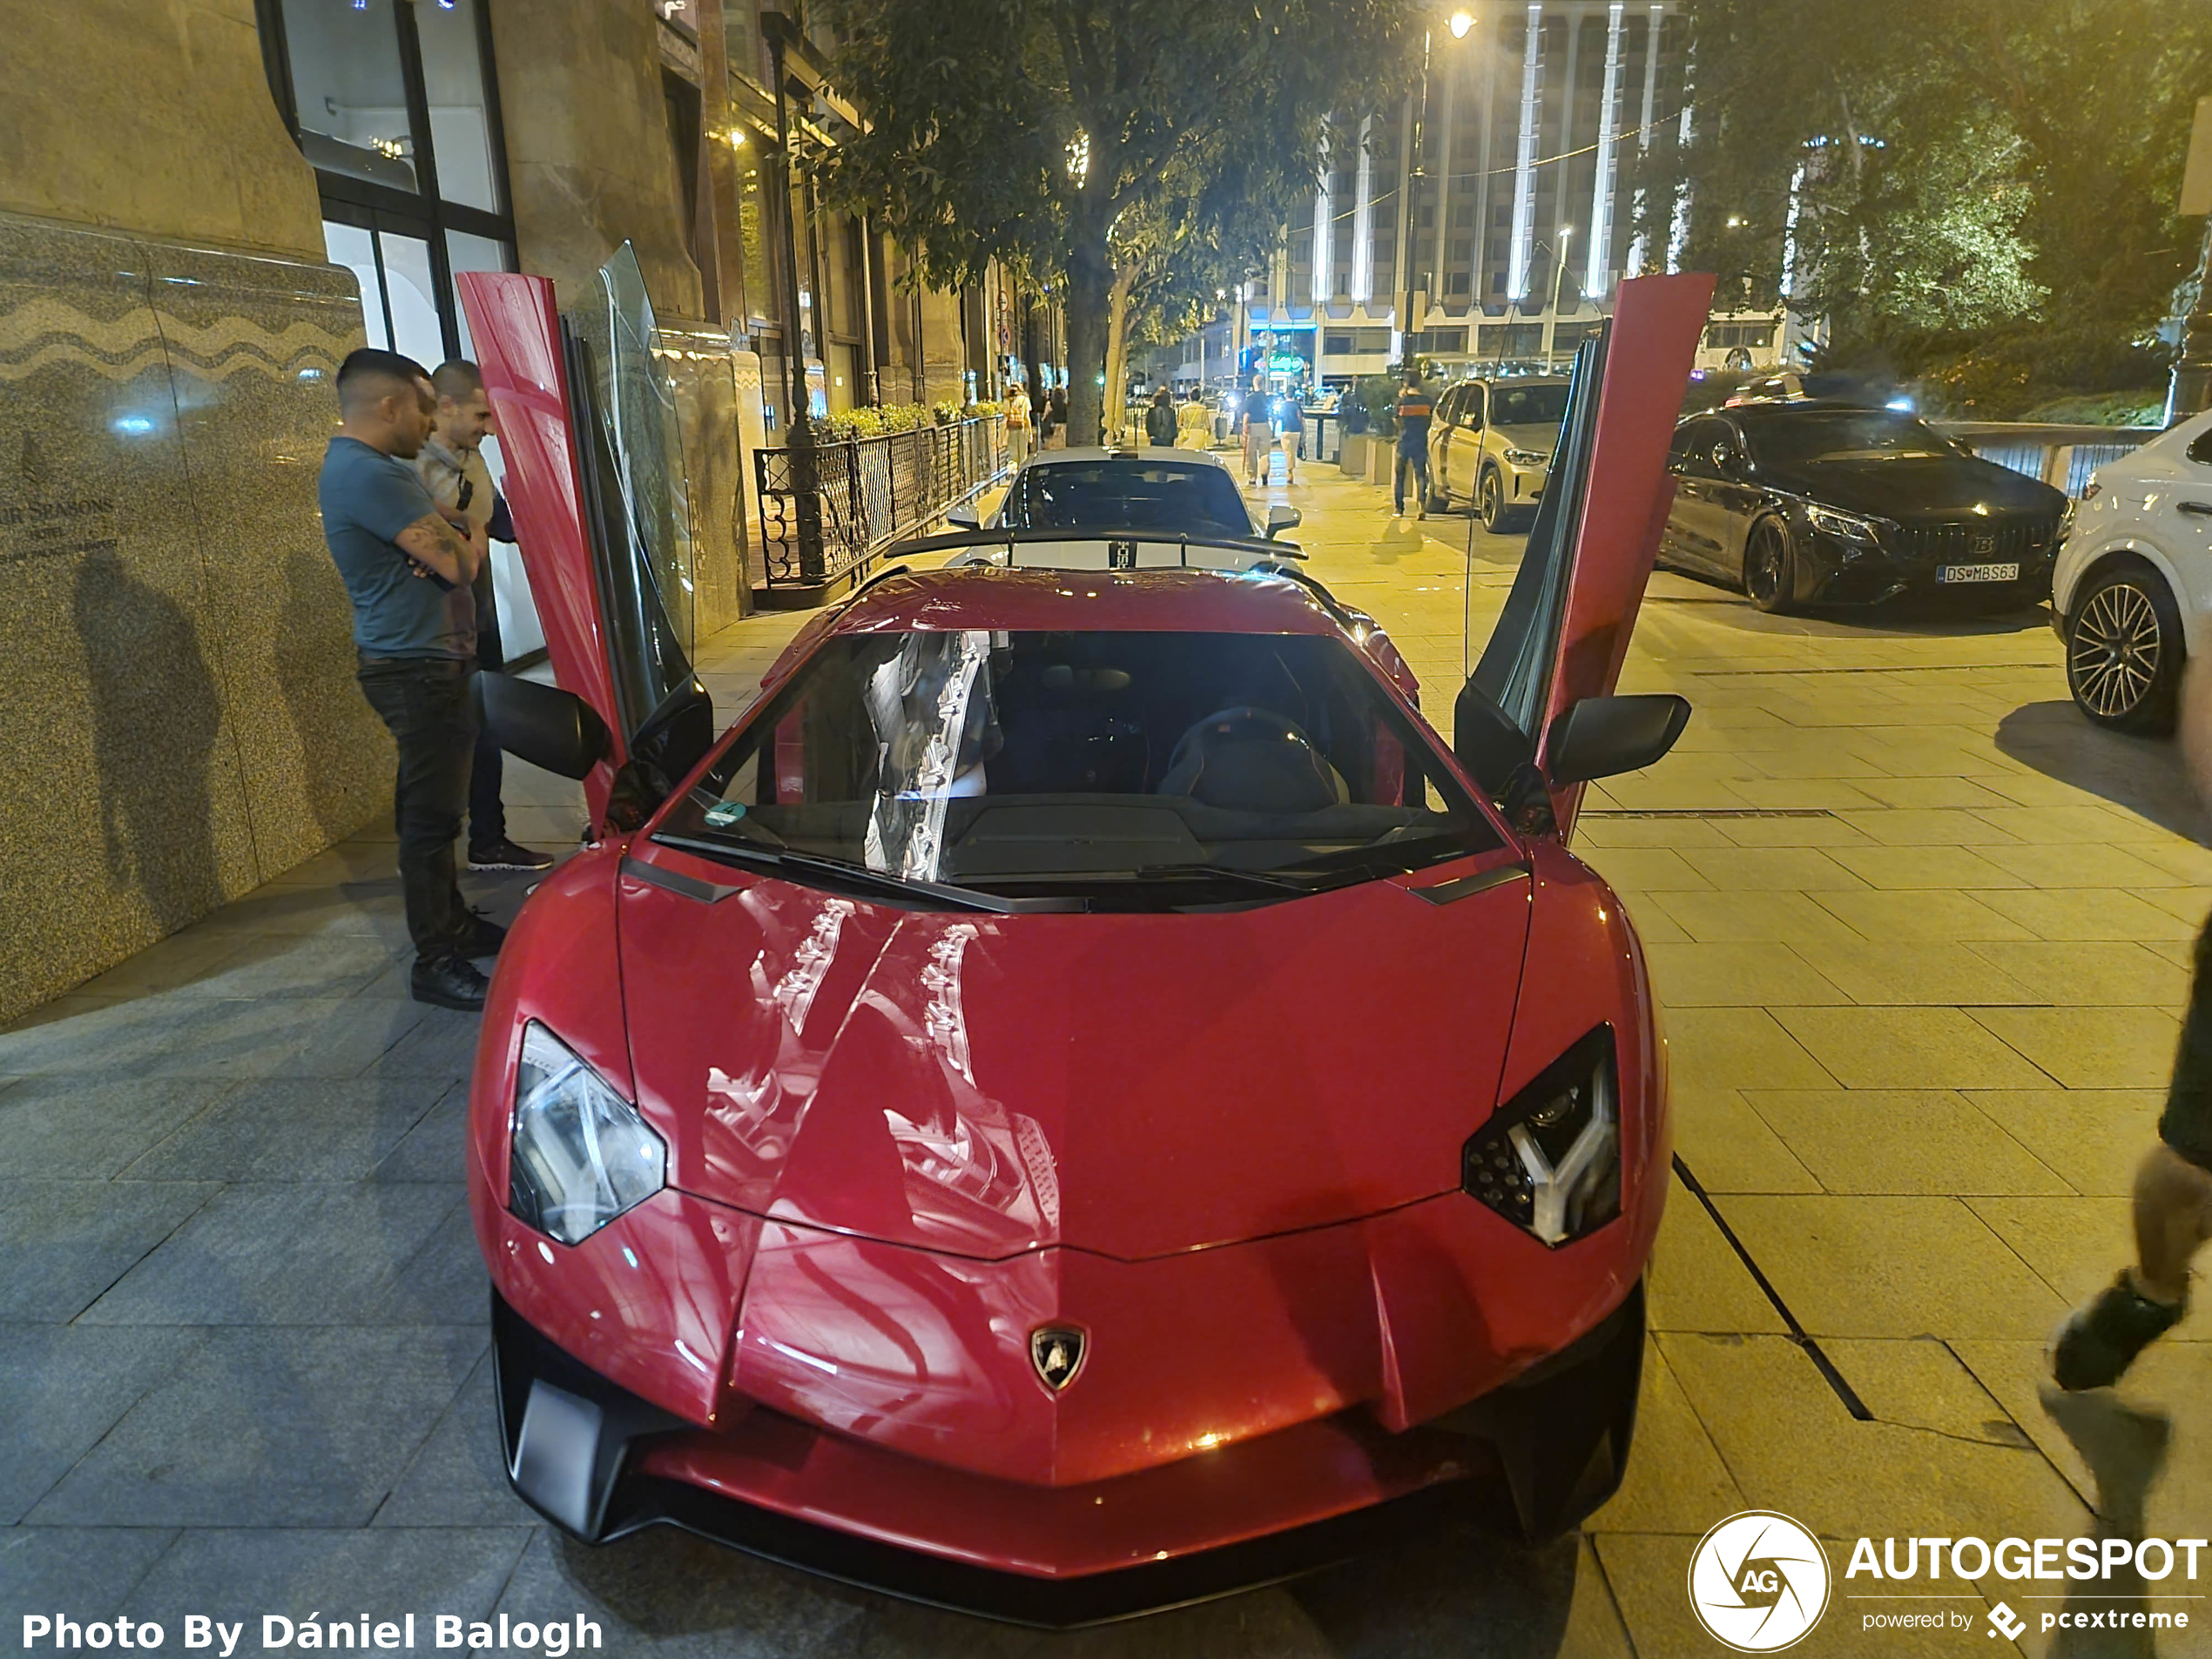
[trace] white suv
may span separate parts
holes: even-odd
[[[2054,570],[2053,619],[2066,645],[2067,681],[2076,704],[2094,722],[2119,730],[2156,733],[2172,730],[2182,666],[2188,655],[2212,651],[2212,412],[2186,420],[2133,453],[2097,469],[2065,536]]]

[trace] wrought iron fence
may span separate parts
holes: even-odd
[[[1007,462],[1003,418],[989,415],[852,441],[815,444],[815,498],[819,504],[819,538],[804,521],[789,448],[761,448],[754,455],[763,539],[763,570],[769,587],[828,586],[861,571],[892,543],[916,533],[997,476]]]

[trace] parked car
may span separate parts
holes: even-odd
[[[1211,451],[1148,448],[1126,449],[1081,448],[1043,452],[1020,467],[984,527],[1021,529],[1134,529],[1186,531],[1194,536],[1273,538],[1301,523],[1299,509],[1279,503],[1270,508],[1264,519],[1257,519],[1226,463]],[[978,526],[974,509],[963,506],[948,516],[954,526]]]
[[[1542,496],[1568,394],[1565,378],[1517,378],[1465,380],[1446,390],[1437,408],[1430,433],[1431,510],[1448,510],[1456,502],[1471,502],[1486,530],[1497,534],[1533,515]]]
[[[1695,417],[1677,428],[1669,454],[1677,489],[1659,554],[1662,563],[1739,586],[1763,611],[1784,612],[1805,606],[1877,604],[1910,590],[1972,590],[2003,604],[2030,604],[2047,597],[2065,496],[2048,485],[1979,458],[1908,414],[1831,401],[1752,403]]]
[[[2054,577],[2053,622],[2066,644],[2068,688],[2083,712],[2098,724],[2126,731],[2160,733],[2172,729],[2185,658],[2212,650],[2207,618],[2212,609],[2212,413],[2189,419],[2094,474],[2063,541]]]
[[[602,421],[588,341],[567,355],[543,279],[471,273],[462,289],[495,409],[513,411],[506,483],[540,573],[556,685],[484,675],[486,718],[511,750],[583,782],[592,839],[533,892],[502,951],[478,1043],[466,1152],[471,1216],[489,1278],[502,1460],[518,1494],[570,1537],[597,1543],[661,1522],[898,1594],[1042,1624],[1083,1623],[1268,1580],[1448,1516],[1545,1538],[1571,1527],[1615,1489],[1631,1437],[1644,1339],[1643,1284],[1670,1176],[1664,1063],[1642,948],[1615,895],[1568,850],[1582,780],[1653,764],[1689,714],[1681,698],[1612,694],[1649,556],[1668,430],[1711,280],[1624,283],[1609,347],[1589,344],[1561,484],[1587,511],[1546,514],[1446,740],[1426,719],[1389,642],[1292,570],[1208,568],[1204,538],[1136,530],[1189,568],[893,568],[802,629],[727,732],[660,611],[651,546],[577,490],[578,477],[657,476],[669,424]]]

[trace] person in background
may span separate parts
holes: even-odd
[[[1028,458],[1033,426],[1030,402],[1027,390],[1018,384],[1009,382],[1002,406],[1007,427],[1008,462],[1008,469],[1017,469]]]
[[[1211,448],[1211,415],[1204,403],[1201,395],[1194,390],[1187,395],[1178,412],[1177,442],[1178,446],[1203,451]]]
[[[1278,403],[1277,413],[1280,443],[1285,463],[1285,484],[1295,484],[1297,462],[1302,445],[1304,425],[1304,414],[1299,397],[1294,390],[1285,393]]]
[[[468,791],[475,725],[470,687],[475,650],[471,585],[486,552],[482,535],[456,527],[438,509],[411,464],[430,435],[437,402],[428,372],[408,358],[387,351],[363,347],[347,355],[336,378],[341,426],[328,445],[317,484],[326,542],[352,601],[359,684],[398,747],[394,810],[407,921],[416,955],[409,980],[415,1000],[467,1011],[482,1008],[489,982],[472,960],[496,954],[506,931],[468,907],[456,886],[455,848]]]
[[[1045,419],[1042,429],[1043,443],[1045,448],[1063,448],[1067,447],[1068,399],[1065,386],[1055,382],[1047,394]]]
[[[1244,395],[1241,416],[1244,469],[1249,486],[1260,488],[1267,482],[1274,442],[1271,405],[1264,378],[1256,374]]]
[[[436,404],[432,433],[414,461],[417,475],[442,512],[480,537],[513,543],[512,527],[480,451],[492,428],[491,412],[478,366],[463,359],[441,364],[431,377]],[[496,738],[480,725],[472,757],[468,817],[467,865],[470,869],[540,872],[553,867],[552,854],[518,845],[508,837],[502,800],[503,753]],[[480,564],[471,588],[479,671],[496,671],[503,666],[489,557]]]
[[[1169,388],[1163,385],[1155,391],[1145,414],[1145,428],[1150,443],[1157,447],[1173,447],[1177,442],[1178,421]]]
[[[1429,489],[1428,438],[1433,414],[1433,398],[1426,388],[1417,370],[1406,370],[1396,409],[1399,430],[1393,468],[1393,514],[1404,516],[1406,474],[1410,469],[1416,481],[1415,517],[1425,518]]]
[[[2212,1232],[2212,919],[2209,919],[2195,944],[2193,980],[2156,1141],[2137,1167],[2132,1188],[2134,1261],[2066,1320],[2050,1346],[2050,1378],[2040,1392],[2043,1405],[2084,1453],[2098,1479],[2101,1513],[2117,1490],[2141,1495],[2162,1463],[2170,1429],[2167,1416],[2093,1393],[2117,1384],[2144,1349],[2178,1324],[2188,1312],[2192,1263]],[[2200,798],[2212,804],[2212,667],[2192,661],[2183,680],[2178,747]]]

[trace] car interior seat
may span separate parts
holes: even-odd
[[[1263,813],[1308,813],[1343,803],[1350,799],[1345,780],[1298,725],[1281,715],[1251,705],[1239,705],[1215,711],[1190,726],[1179,738],[1157,793],[1185,795],[1211,807]]]

